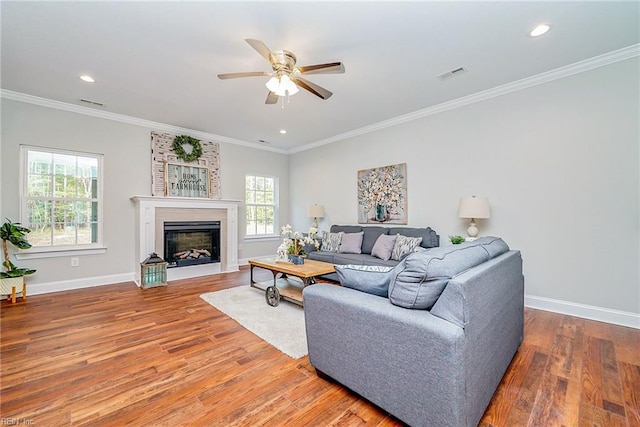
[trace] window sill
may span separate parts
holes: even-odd
[[[51,249],[35,248],[28,251],[22,252],[15,255],[16,259],[21,260],[48,258],[64,257],[84,255],[93,255],[106,253],[107,249],[106,247],[93,247],[89,248],[61,248]]]
[[[279,240],[281,236],[277,235],[262,235],[260,236],[245,236],[244,239],[245,242],[258,241],[262,241]]]

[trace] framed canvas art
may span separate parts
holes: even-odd
[[[375,223],[407,224],[407,168],[405,163],[357,171],[358,204],[358,223],[364,224]]]

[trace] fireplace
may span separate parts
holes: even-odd
[[[220,221],[164,221],[164,258],[168,263],[168,268],[188,266],[203,264],[216,263],[220,263]]]
[[[220,233],[219,262],[188,266],[181,268],[168,268],[167,273],[167,279],[170,285],[172,281],[223,273],[238,271],[238,207],[242,202],[235,200],[220,200],[196,198],[140,196],[132,196],[131,199],[135,205],[136,213],[136,240],[134,260],[136,266],[154,252],[164,258],[164,223],[171,221],[182,221],[186,222],[201,221],[220,221]],[[141,281],[139,267],[135,272],[134,280],[139,287]]]

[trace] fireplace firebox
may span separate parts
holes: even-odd
[[[164,222],[164,258],[168,263],[168,268],[189,266],[194,265],[220,262],[220,221],[171,221],[169,222]]]

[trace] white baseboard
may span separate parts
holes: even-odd
[[[553,299],[529,295],[525,295],[525,306],[532,308],[564,314],[618,325],[640,329],[640,314],[636,313],[622,311],[606,308]]]
[[[134,283],[135,275],[132,271],[131,273],[126,273],[114,275],[91,277],[73,280],[69,280],[54,282],[31,284],[27,283],[27,296],[37,295],[70,290],[80,289],[90,287],[106,285],[125,282],[130,282]]]

